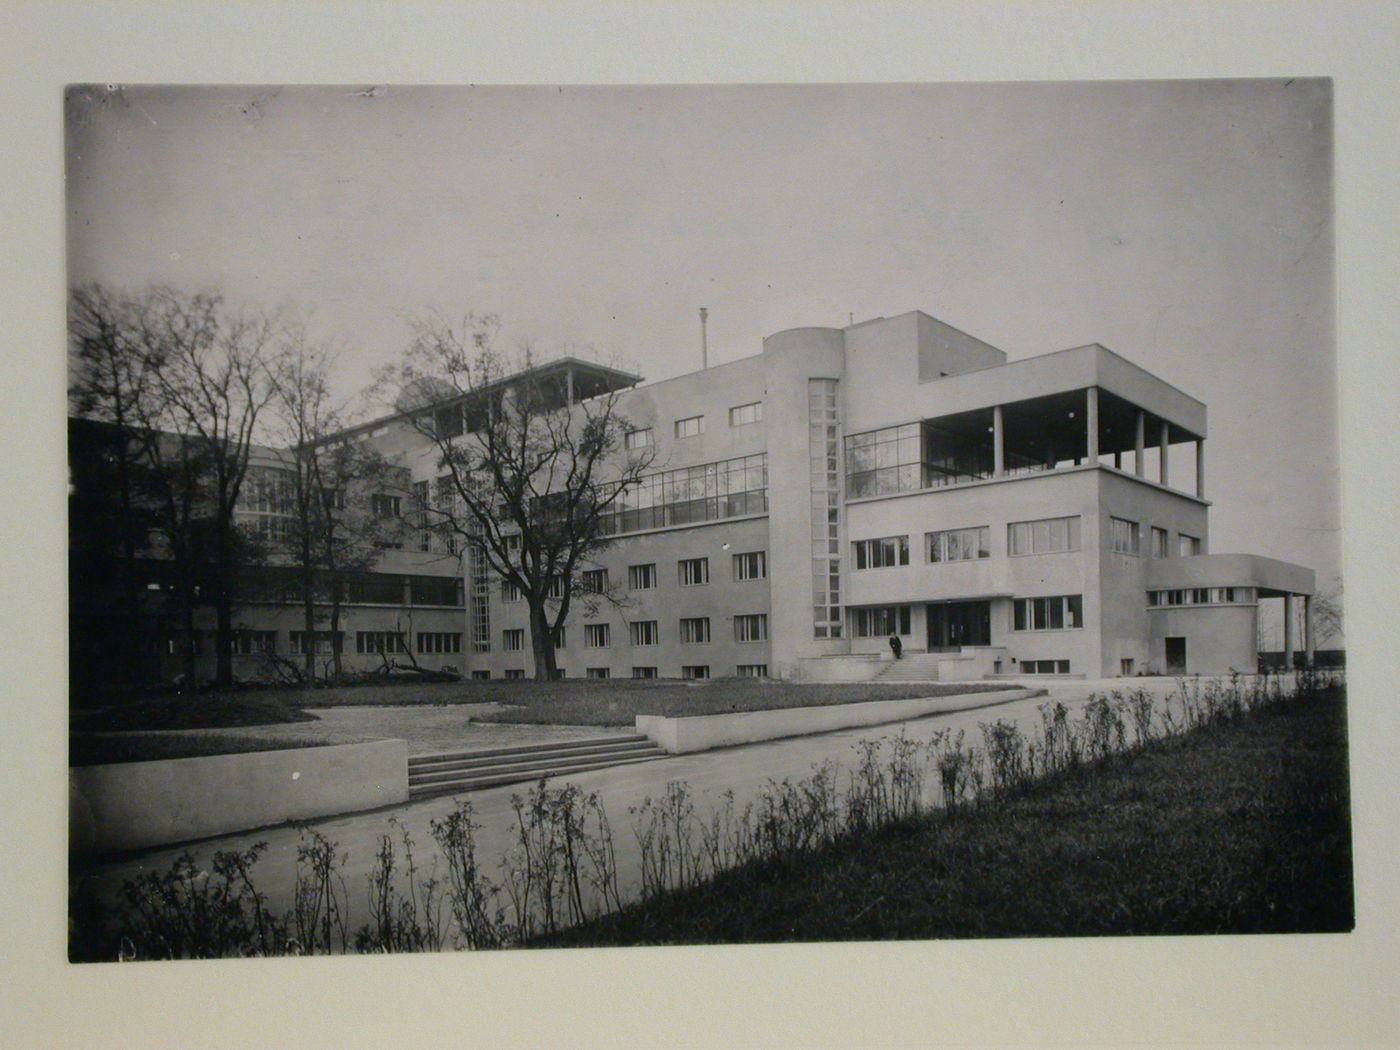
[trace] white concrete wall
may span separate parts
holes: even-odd
[[[1186,641],[1186,674],[1226,674],[1232,671],[1254,673],[1257,669],[1257,605],[1251,604],[1161,608],[1150,610],[1147,617],[1150,629],[1151,669],[1166,674],[1165,637],[1183,637]]]
[[[402,739],[369,743],[70,768],[70,854],[90,854],[139,849],[298,820],[304,820],[401,803],[408,801],[407,746]]]

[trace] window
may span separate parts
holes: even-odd
[[[768,619],[767,614],[741,614],[734,617],[735,641],[742,643],[761,642],[768,639]]]
[[[563,577],[554,577],[549,580],[546,593],[547,598],[556,600],[560,600],[564,597],[566,589],[565,585],[565,581]]]
[[[762,551],[743,553],[733,555],[733,578],[737,581],[752,581],[766,578],[766,552]]]
[[[521,592],[517,584],[509,580],[502,580],[501,587],[501,595],[503,603],[513,603],[518,602],[521,598]]]
[[[1080,547],[1080,520],[1078,516],[1009,523],[1008,528],[1008,552],[1013,556],[1079,551]]]
[[[559,626],[553,630],[551,635],[553,647],[557,650],[566,648],[566,626]]]
[[[461,653],[462,634],[458,632],[418,632],[417,637],[417,651],[421,654],[454,653]]]
[[[1120,658],[1120,676],[1130,676],[1134,674],[1135,670],[1135,660],[1132,658]]]
[[[859,541],[853,544],[855,566],[856,570],[908,565],[909,561],[908,535]]]
[[[613,504],[617,509],[602,518],[601,527],[610,535],[767,513],[767,458],[765,452],[643,476],[616,496]]]
[[[1110,532],[1111,548],[1114,552],[1136,556],[1140,554],[1140,528],[1138,522],[1112,517],[1110,517]]]
[[[628,572],[629,590],[640,590],[655,589],[657,585],[656,565],[654,563],[629,566]]]
[[[729,408],[729,427],[736,427],[748,425],[762,421],[762,402],[755,402]]]
[[[1070,662],[1066,660],[1026,660],[1021,662],[1021,673],[1026,674],[1068,674],[1070,669]]]
[[[503,631],[503,651],[514,652],[523,651],[525,629],[516,628],[518,629],[507,629]]]
[[[927,560],[932,563],[985,559],[990,557],[990,528],[985,526],[926,533],[926,548]]]
[[[473,670],[470,677],[474,680],[489,680],[491,676],[490,670]]]
[[[708,558],[703,558],[686,559],[678,562],[679,581],[682,586],[695,586],[709,583]]]
[[[316,631],[312,633],[315,653],[324,654],[332,652],[332,631]],[[290,638],[291,642],[290,651],[294,654],[304,655],[307,650],[306,631],[290,631]],[[344,632],[335,632],[335,642],[343,646]]]
[[[680,623],[680,639],[683,644],[704,644],[710,642],[710,622],[708,617],[700,617],[698,618],[681,618]]]
[[[701,435],[704,431],[704,419],[703,414],[676,420],[674,424],[674,435],[677,440]]]
[[[1151,557],[1155,559],[1166,559],[1169,555],[1169,530],[1153,526],[1151,530]]]
[[[907,605],[899,606],[860,608],[852,610],[853,632],[856,637],[886,637],[894,635],[911,635],[911,607]]]
[[[658,644],[659,633],[657,621],[634,621],[629,626],[631,645],[636,646],[653,646]]]
[[[681,675],[683,679],[692,680],[698,680],[709,679],[710,675],[708,665],[683,665],[681,669]]]
[[[373,653],[407,653],[408,649],[405,636],[402,632],[386,631],[357,631],[356,636],[356,652],[360,654]]]
[[[768,666],[765,664],[741,664],[736,667],[736,674],[742,678],[755,678],[768,676]]]
[[[398,496],[379,493],[371,494],[371,508],[374,515],[380,518],[396,518],[400,516],[401,504],[401,498]]]
[[[589,569],[582,572],[582,590],[587,593],[600,594],[606,593],[608,589],[608,574],[606,569]]]
[[[809,509],[813,634],[816,639],[838,638],[842,636],[844,617],[841,606],[841,556],[839,534],[841,512],[839,383],[836,379],[808,378],[808,449],[810,500]]]
[[[654,444],[654,436],[652,428],[643,428],[627,431],[624,440],[625,447],[629,450],[640,449],[650,447]]]
[[[1035,631],[1077,629],[1082,627],[1082,595],[1068,595],[1037,598],[1015,599],[1013,606],[1013,629],[1017,631]]]
[[[408,578],[411,603],[415,605],[428,605],[462,607],[465,605],[465,584],[461,577],[412,576]]]
[[[634,666],[631,670],[631,677],[634,679],[654,679],[658,677],[658,669],[653,666]]]
[[[264,654],[271,654],[276,652],[277,632],[264,630],[241,630],[236,633],[235,644],[235,651],[241,655]]]
[[[515,669],[506,669],[504,672],[504,678],[508,680],[518,680],[524,678],[524,670],[517,668]]]
[[[586,668],[585,675],[587,679],[610,679],[610,668],[606,667],[590,667]]]
[[[1252,604],[1258,599],[1255,587],[1223,587],[1157,590],[1147,592],[1148,607],[1162,607],[1197,604]]]
[[[1198,556],[1201,552],[1201,542],[1200,538],[1191,536],[1184,533],[1178,533],[1178,553],[1180,557]]]
[[[585,647],[594,649],[608,647],[610,643],[610,625],[606,623],[600,624],[586,624],[584,628],[585,634]]]

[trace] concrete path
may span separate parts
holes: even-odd
[[[829,758],[842,764],[841,788],[855,762],[857,741],[893,737],[903,733],[915,741],[928,741],[939,729],[966,730],[969,744],[981,744],[978,722],[1013,720],[1029,735],[1040,727],[1039,707],[1045,696],[902,722],[672,757],[663,760],[558,778],[554,783],[574,783],[586,792],[597,792],[612,823],[620,885],[624,899],[634,898],[640,890],[640,856],[629,811],[649,797],[660,799],[670,781],[687,781],[693,792],[697,817],[703,821],[727,791],[733,791],[738,811],[755,798],[770,780],[800,779]],[[189,846],[156,850],[74,874],[71,889],[87,889],[106,901],[115,899],[123,881],[145,872],[163,872],[186,848],[203,867],[217,850],[243,850],[257,842],[267,842],[269,848],[256,867],[256,882],[275,914],[288,911],[293,900],[298,829],[285,826],[217,838]],[[399,835],[395,822],[411,831],[421,872],[426,873],[438,852],[430,836],[429,821],[446,815],[455,807],[452,797],[441,797],[376,811],[316,821],[309,825],[337,843],[347,860],[342,871],[349,897],[351,931],[367,921],[367,880],[382,834]],[[515,843],[511,795],[524,794],[528,784],[483,790],[469,795],[480,829],[477,833],[477,855],[492,878],[500,882],[500,861]],[[1175,679],[1060,681],[1030,679],[1023,684],[1048,688],[1052,699],[1065,701],[1073,716],[1092,691],[1144,687],[1163,697],[1176,687]]]

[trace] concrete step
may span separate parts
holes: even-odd
[[[664,752],[619,759],[605,759],[587,763],[565,770],[541,769],[530,771],[505,772],[497,771],[474,776],[464,775],[456,779],[439,781],[417,785],[410,783],[409,798],[413,800],[513,784],[537,781],[543,777],[579,773],[653,761],[668,757]]]
[[[546,771],[563,773],[584,766],[596,767],[600,763],[607,764],[643,757],[664,757],[665,752],[654,745],[639,747],[567,756],[522,757],[513,763],[500,761],[483,763],[462,762],[438,767],[410,770],[409,777],[410,786],[456,780],[465,777],[523,774],[527,777]]]
[[[606,744],[647,742],[648,738],[637,733],[613,736],[593,737],[574,740],[496,748],[417,755],[409,758],[409,766],[441,760],[461,758],[472,759],[513,755],[534,754],[550,751],[562,751],[594,747]]]
[[[939,681],[939,666],[941,662],[940,658],[922,655],[907,655],[899,660],[892,660],[876,675],[875,680],[886,682],[917,681]]]
[[[565,760],[599,755],[620,754],[655,747],[647,737],[629,738],[612,741],[593,741],[585,745],[549,746],[521,749],[502,749],[498,752],[466,752],[413,756],[408,761],[410,774],[433,772],[448,768],[506,766],[526,761]]]

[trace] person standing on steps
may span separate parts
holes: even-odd
[[[897,635],[892,635],[889,639],[889,645],[895,660],[902,659],[902,643]]]

